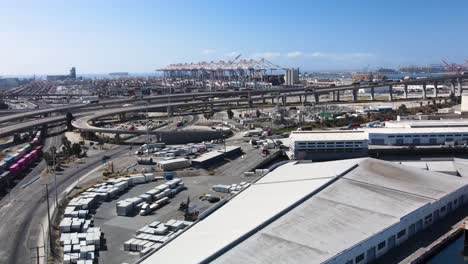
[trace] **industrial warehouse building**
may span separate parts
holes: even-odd
[[[218,150],[214,150],[209,152],[204,153],[198,157],[192,160],[192,166],[195,168],[205,168],[205,169],[216,165],[224,161],[225,158],[233,158],[238,156],[242,154],[242,151],[240,146],[226,146],[225,149]]]
[[[290,159],[301,160],[313,160],[317,161],[322,160],[343,159],[367,156],[369,146],[438,146],[447,144],[452,145],[463,145],[468,143],[468,120],[458,119],[450,120],[410,120],[386,122],[385,127],[379,128],[365,128],[354,130],[333,130],[311,131],[301,131],[291,132],[289,145],[290,149],[287,153]]]
[[[449,214],[468,200],[468,179],[466,173],[468,162],[458,160],[455,167],[464,168],[455,176],[416,168],[369,158],[316,163],[290,162],[272,171],[233,198],[209,216],[195,224],[185,232],[141,261],[141,263],[337,263],[355,264],[371,262],[379,258],[385,258],[384,254],[419,232],[423,232],[434,223]],[[198,246],[192,246],[195,240]]]
[[[420,145],[440,145],[449,142],[468,141],[468,128],[460,127],[425,127],[423,128],[382,128],[368,129],[367,131],[370,145],[388,145],[392,146],[413,145],[417,146]]]
[[[290,150],[288,154],[291,159],[306,160],[315,160],[338,159],[362,157],[367,155],[368,148],[367,143],[367,136],[366,132],[353,130],[354,131],[301,131],[291,132],[290,137]]]

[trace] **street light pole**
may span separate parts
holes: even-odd
[[[45,184],[46,190],[46,194],[47,208],[48,220],[49,238],[49,242],[50,250],[54,253],[53,242],[51,238],[52,234],[51,225],[50,210],[49,199],[48,184]]]
[[[149,126],[148,128],[149,120],[148,108],[148,104],[145,100],[146,120],[146,143],[148,147],[149,145]]]
[[[51,150],[52,150],[53,164],[54,183],[55,195],[55,204],[57,208],[58,206],[58,198],[57,183],[56,166],[56,151],[55,147],[52,147]]]

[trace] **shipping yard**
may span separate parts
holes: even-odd
[[[116,3],[106,4],[50,3],[46,0],[42,5],[6,3],[0,23],[7,26],[0,47],[0,67],[0,264],[81,264],[230,263],[415,264],[468,263],[468,60],[464,48],[468,39],[462,33],[467,22],[463,16],[443,17],[468,5],[441,3],[337,3],[297,1],[291,4],[261,1],[249,3],[201,2]],[[435,22],[426,17],[442,17]]]
[[[20,99],[22,112],[0,116],[5,143],[2,180],[2,211],[31,195],[42,197],[47,189],[50,216],[39,212],[34,223],[23,224],[35,235],[39,248],[27,257],[67,263],[134,263],[165,250],[165,246],[212,215],[234,201],[260,179],[269,175],[280,164],[294,160],[331,160],[379,155],[391,159],[395,147],[409,151],[408,158],[419,149],[433,145],[447,152],[463,153],[465,139],[463,115],[465,110],[463,92],[465,75],[459,74],[417,79],[401,79],[374,83],[349,79],[336,84],[323,81],[321,85],[299,78],[294,69],[283,69],[266,61],[236,60],[230,62],[210,64],[180,64],[167,66],[162,77],[144,80],[127,77],[100,81],[54,76],[45,87],[52,87],[60,82],[59,89],[39,89],[27,87],[4,93],[5,103],[17,106]],[[437,141],[418,140],[394,142],[389,139],[406,125],[405,132],[409,133],[412,127],[420,133],[422,127],[434,126],[427,131],[444,130],[443,140],[439,134]],[[1,254],[2,261],[20,264],[22,252],[31,250],[13,243],[5,248],[14,251],[17,255]],[[123,92],[115,95],[107,93],[104,83],[120,86]],[[24,193],[29,187],[41,190],[35,193]],[[43,100],[52,103],[53,107],[44,107]],[[387,139],[378,139],[382,131]],[[56,95],[67,90],[67,96]],[[451,123],[440,119],[453,118]],[[51,147],[51,137],[56,139]],[[17,124],[18,118],[25,120]],[[220,66],[227,67],[217,71]]]

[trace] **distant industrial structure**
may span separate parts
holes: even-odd
[[[285,76],[285,82],[284,84],[288,86],[291,86],[299,83],[299,68],[292,68],[290,69],[286,69]]]
[[[129,73],[127,72],[113,72],[108,74],[110,75],[108,76],[119,77],[128,77],[129,75]]]
[[[273,75],[274,71],[283,70],[283,68],[270,62],[265,59],[256,60],[252,59],[248,60],[244,59],[240,60],[237,58],[231,61],[218,61],[191,63],[184,63],[172,64],[158,70],[162,72],[165,78],[183,78],[203,80],[262,80],[269,75]]]
[[[1,78],[0,76],[0,89],[10,88],[15,87],[19,85],[20,85],[20,80],[17,78]]]
[[[71,80],[75,80],[76,78],[76,71],[75,67],[73,67],[70,69],[70,73],[67,75],[47,75],[46,77],[48,81],[58,81]]]

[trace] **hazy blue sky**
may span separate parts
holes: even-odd
[[[151,72],[160,67],[171,63],[210,60],[228,59],[240,52],[244,58],[264,57],[281,66],[297,66],[305,70],[361,69],[368,65],[372,67],[438,63],[444,58],[461,63],[468,58],[468,0],[453,1],[409,0],[351,1],[344,0],[302,1],[205,0],[125,1],[47,1],[0,0],[0,75],[17,74],[66,73],[71,66],[76,66],[79,73],[104,73],[116,71],[141,72]]]

